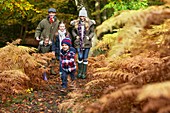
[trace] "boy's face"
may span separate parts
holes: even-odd
[[[49,43],[49,39],[45,39],[44,42],[45,45],[48,45]]]
[[[69,46],[66,44],[62,44],[62,49],[65,51],[69,50]]]
[[[66,30],[65,29],[65,24],[61,23],[59,26],[59,29],[62,31]]]

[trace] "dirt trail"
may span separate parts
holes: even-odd
[[[41,90],[34,91],[31,93],[24,95],[17,95],[19,96],[9,98],[7,102],[5,103],[1,103],[0,106],[0,112],[5,113],[48,113],[59,113],[58,105],[64,100],[67,99],[67,94],[72,91],[75,91],[68,87],[67,92],[63,93],[64,92],[60,92],[61,85],[60,77],[58,76],[50,75],[47,82],[49,82],[46,84],[48,84],[46,88],[44,88]],[[76,89],[80,89],[81,91],[81,87],[88,81],[86,80],[76,79]]]

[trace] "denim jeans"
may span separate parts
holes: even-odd
[[[59,59],[59,74],[62,75],[62,62],[60,58]]]
[[[68,80],[67,79],[69,74],[70,76],[72,81],[74,81],[75,77],[74,75],[75,71],[71,72],[67,72],[63,70],[62,71],[61,79],[62,81],[62,85],[61,83],[62,88],[67,88],[67,84]]]
[[[81,51],[81,49],[79,48],[77,48],[78,56],[78,60],[81,61],[84,59],[87,59],[88,57],[88,53],[89,55],[90,48],[86,48]]]

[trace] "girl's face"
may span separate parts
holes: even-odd
[[[65,24],[63,23],[62,22],[59,26],[59,30],[62,31],[66,30],[65,29]]]
[[[69,50],[69,46],[66,44],[62,44],[62,49],[65,51]]]

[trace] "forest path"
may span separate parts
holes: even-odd
[[[64,100],[67,100],[67,95],[69,92],[73,92],[75,90],[81,90],[86,83],[87,83],[88,79],[83,79],[85,80],[80,79],[76,79],[76,89],[71,89],[68,85],[66,92],[61,92],[61,81],[59,75],[49,75],[48,78],[47,84],[48,84],[46,88],[41,89],[33,91],[30,93],[13,97],[9,97],[8,99],[9,100],[4,103],[1,103],[0,106],[1,107],[0,110],[1,113],[59,113],[58,105]],[[69,80],[68,83],[69,85]]]

